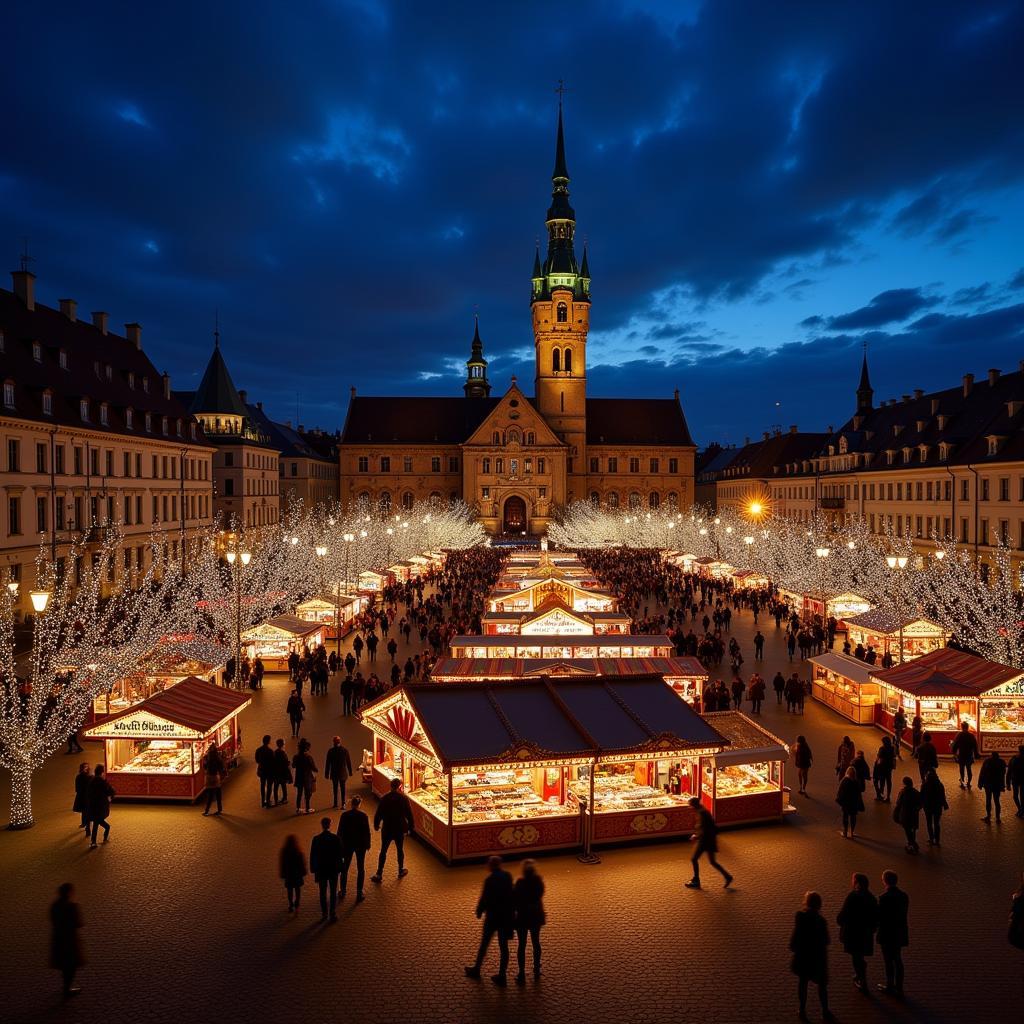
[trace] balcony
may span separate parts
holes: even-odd
[[[841,496],[827,496],[820,499],[820,508],[827,510],[841,510],[845,509],[845,497]]]

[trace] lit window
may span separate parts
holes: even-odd
[[[101,403],[100,412],[100,421],[102,425],[108,425],[109,415],[109,409],[108,404],[104,402],[105,403]]]
[[[15,404],[15,387],[13,381],[8,381],[4,383],[4,405],[9,408],[13,408]]]
[[[41,345],[38,341],[32,342],[32,352],[34,361],[38,362],[42,362],[42,350]]]
[[[557,307],[557,323],[567,323],[568,315],[567,305],[564,303],[559,303]]]
[[[44,391],[42,397],[42,410],[45,415],[52,415],[53,411],[53,396],[51,391]]]
[[[89,421],[89,400],[85,398],[80,399],[80,416],[83,421]]]
[[[127,407],[126,411],[125,416],[126,425],[128,429],[133,429],[134,416],[133,409]]]

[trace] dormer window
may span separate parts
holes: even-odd
[[[197,436],[197,430],[196,423],[192,422],[190,425],[190,433],[191,439],[195,440]]]
[[[68,352],[64,349],[59,350],[59,365],[61,369],[66,370],[68,369]]]
[[[42,363],[42,347],[39,341],[34,341],[32,344],[32,353],[34,361]]]
[[[161,428],[163,436],[167,436],[168,432],[168,419],[165,415],[161,420]]]
[[[142,381],[142,387],[144,392],[149,393],[149,381],[147,376],[143,376]]]
[[[888,465],[893,465],[894,461],[895,451],[890,449],[886,451],[886,459]]]
[[[42,395],[42,410],[44,415],[52,415],[53,411],[53,395],[51,390],[45,390]]]
[[[1003,438],[997,435],[989,435],[987,438],[987,455],[992,456],[998,454]]]
[[[128,372],[128,384],[130,389],[135,390],[135,376],[134,372]]]
[[[916,432],[921,433],[925,428],[926,424],[926,420],[917,420],[915,425],[916,427]]]
[[[4,386],[4,405],[8,408],[14,408],[15,404],[15,386],[13,381],[5,381]]]
[[[176,421],[176,432],[177,436],[181,437],[183,432],[183,425],[182,421],[179,417]]]
[[[893,425],[893,436],[897,436],[902,432],[903,426],[899,424]]]
[[[152,431],[152,416],[148,411],[145,415],[145,429],[148,433]]]
[[[947,461],[949,456],[950,446],[947,442],[942,442],[938,445],[939,459],[942,461]]]
[[[125,410],[125,421],[127,429],[133,429],[134,423],[134,410],[130,407]]]
[[[102,425],[108,425],[109,419],[109,407],[107,402],[102,402],[100,408],[100,421]]]
[[[839,454],[846,454],[848,451],[848,442],[844,434],[839,439]]]
[[[113,370],[111,365],[107,364],[105,368],[105,375],[108,382],[112,381],[112,376]]]
[[[928,459],[929,447],[928,445],[920,445],[918,451],[919,449],[919,458],[921,463],[925,463]]]
[[[909,464],[911,460],[912,449],[908,447],[903,449],[902,453],[903,455],[903,460],[905,464]]]
[[[88,398],[82,398],[80,401],[80,416],[83,422],[89,422],[89,402]]]

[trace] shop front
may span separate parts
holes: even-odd
[[[529,634],[512,637],[492,636],[457,636],[452,639],[450,649],[453,658],[507,658],[552,659],[637,658],[668,657],[674,652],[674,645],[667,636],[654,634],[597,636],[591,635],[579,637],[568,634]]]
[[[783,587],[778,587],[778,594],[787,604],[791,612],[797,612],[804,620],[812,620],[816,617],[820,618],[824,609],[826,617],[835,617],[839,630],[845,630],[848,619],[868,611],[873,607],[872,602],[853,592],[827,593],[823,596],[820,591],[816,593],[797,591]]]
[[[891,654],[894,663],[901,664],[946,646],[947,634],[939,624],[923,618],[910,616],[902,617],[894,616],[879,607],[847,619],[848,640],[854,650],[859,644],[865,650],[874,650],[879,660],[887,653]]]
[[[695,669],[692,664],[697,659],[669,657],[621,658],[616,657],[560,659],[472,658],[440,657],[431,669],[431,679],[437,682],[474,682],[482,680],[511,680],[552,676],[561,677],[613,678],[631,676],[658,676],[671,686],[682,698],[692,705],[694,695],[700,693],[707,678],[707,672],[701,668]]]
[[[93,701],[90,722],[97,722],[136,706],[149,698],[190,677],[201,678],[212,684],[222,681],[225,663],[214,664],[190,657],[163,651],[158,647],[150,656],[142,660],[138,671],[114,683],[109,690],[96,696]]]
[[[812,697],[836,711],[844,717],[857,724],[874,724],[877,706],[881,698],[879,685],[871,678],[871,666],[860,659],[834,652],[827,652],[807,659],[812,667]]]
[[[545,608],[532,612],[501,611],[483,613],[482,624],[484,634],[497,636],[526,635],[588,636],[614,634],[629,634],[631,626],[630,615],[618,611],[578,613],[560,604],[553,604]]]
[[[357,581],[357,590],[359,594],[369,596],[379,595],[394,579],[393,575],[387,570],[374,570],[368,569],[360,572]]]
[[[612,611],[617,608],[618,601],[612,592],[602,587],[586,588],[574,581],[552,577],[518,589],[503,591],[495,590],[488,596],[488,610],[494,612],[508,611],[515,612],[531,612],[555,602],[577,612]]]
[[[701,697],[709,679],[709,674],[697,657],[689,656],[675,656],[665,659],[669,666],[664,675],[665,682],[671,686],[675,693],[692,706]]]
[[[294,616],[282,615],[244,631],[242,637],[243,652],[253,661],[257,656],[262,660],[267,671],[288,671],[288,656],[294,651],[301,655],[306,648],[312,649],[324,643],[326,632],[325,624],[298,618]]]
[[[767,576],[755,570],[747,569],[735,569],[728,575],[735,588],[740,589],[760,589],[768,587],[770,582]]]
[[[341,637],[347,635],[353,627],[353,623],[366,606],[368,600],[365,596],[345,594],[335,597],[329,594],[314,596],[298,604],[295,610],[296,617],[304,621],[319,623],[326,627],[325,636],[334,640],[338,635],[335,626],[335,617],[340,621]]]
[[[119,798],[193,801],[205,790],[205,774],[201,761],[212,742],[219,748],[228,771],[236,764],[241,748],[241,734],[238,724],[239,713],[250,704],[250,697],[190,676],[136,705],[84,730],[84,738],[103,741],[107,777]]]

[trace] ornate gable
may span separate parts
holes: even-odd
[[[511,386],[462,447],[497,447],[507,451],[526,445],[527,434],[533,434],[531,446],[564,446],[521,390],[513,379]]]

